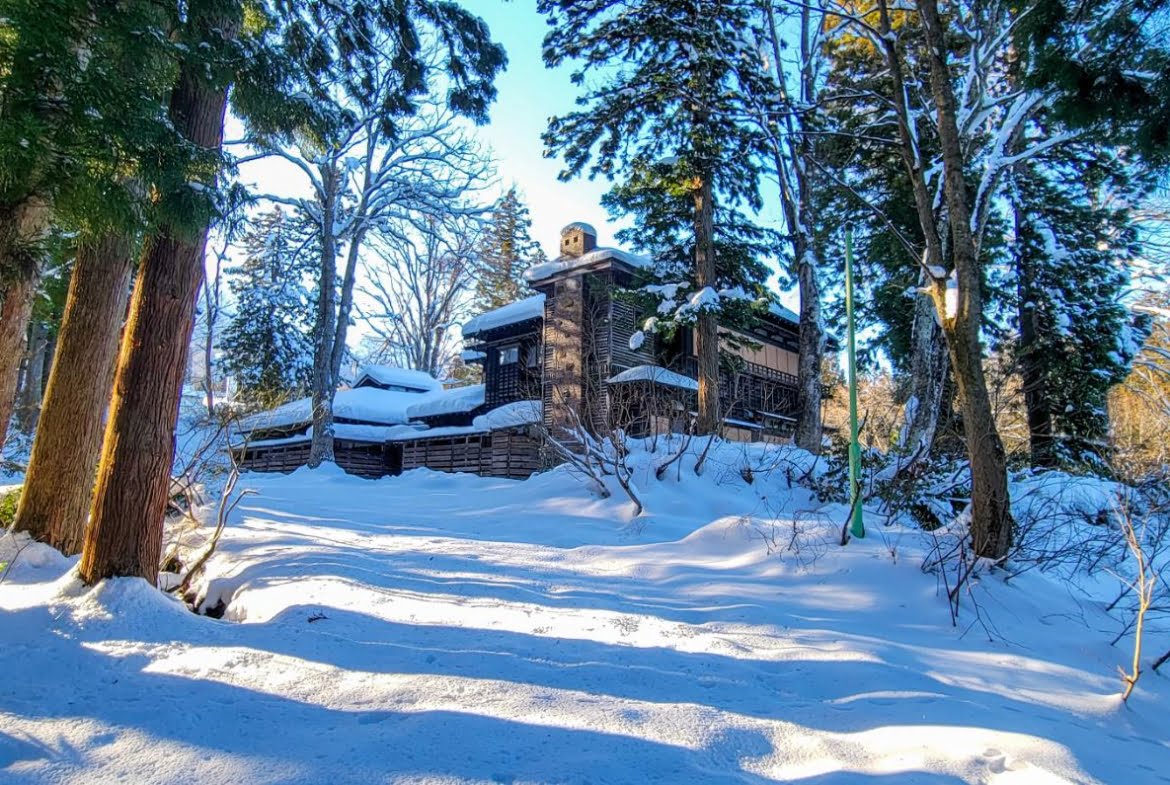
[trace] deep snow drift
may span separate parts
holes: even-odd
[[[73,563],[41,545],[0,539],[0,562],[12,563],[0,587],[0,782],[9,783],[754,783],[983,783],[991,785],[1170,782],[1170,724],[1166,678],[1147,673],[1127,708],[1118,699],[1126,646],[1108,647],[1109,620],[1098,607],[1036,571],[1010,581],[985,575],[965,602],[956,628],[934,577],[919,569],[929,541],[920,533],[871,521],[868,539],[835,544],[844,511],[788,486],[805,459],[793,450],[727,447],[714,453],[700,478],[684,458],[657,481],[645,466],[664,457],[660,447],[633,477],[648,511],[634,520],[620,490],[601,501],[564,469],[519,482],[419,471],[371,482],[326,469],[283,476],[247,475],[242,483],[258,491],[240,504],[198,590],[204,607],[226,606],[223,621],[199,616],[138,580],[117,580],[86,591],[69,574]],[[197,552],[201,534],[175,530]]]

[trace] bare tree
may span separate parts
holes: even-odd
[[[780,192],[781,206],[790,243],[794,270],[800,298],[797,421],[794,439],[796,445],[818,454],[822,444],[821,406],[822,402],[821,368],[825,345],[819,278],[821,251],[816,236],[816,209],[813,179],[816,174],[814,117],[816,110],[818,80],[823,56],[822,36],[826,15],[807,4],[798,7],[799,48],[794,68],[787,67],[783,51],[783,41],[774,0],[764,3],[766,47],[775,80],[781,90],[782,121],[765,114],[762,125],[767,135]]]
[[[366,302],[358,309],[368,325],[383,341],[382,355],[393,364],[425,371],[438,378],[449,369],[459,349],[449,328],[468,315],[470,286],[473,281],[474,254],[479,232],[478,221],[461,215],[445,219],[430,217],[408,232],[375,233],[369,246],[375,257],[369,262],[368,281],[360,288]]]
[[[206,264],[206,274],[201,287],[200,297],[202,307],[197,315],[197,328],[201,333],[202,385],[204,389],[208,419],[215,419],[215,350],[219,321],[223,314],[223,297],[224,263],[229,257],[233,239],[232,231],[224,231],[220,237],[220,242],[210,251]]]
[[[457,116],[436,97],[421,104],[418,114],[400,123],[392,136],[387,132],[379,112],[373,110],[359,117],[326,149],[306,138],[290,146],[271,146],[241,159],[241,163],[273,156],[292,164],[309,183],[311,195],[300,199],[268,193],[266,200],[295,207],[314,225],[320,241],[319,293],[312,392],[313,406],[313,436],[309,466],[332,460],[333,430],[332,400],[340,379],[359,268],[368,237],[376,231],[384,240],[409,241],[411,228],[427,218],[439,221],[482,213],[484,208],[469,205],[468,196],[489,186],[492,163],[464,130]],[[381,90],[396,90],[392,64],[387,62]]]

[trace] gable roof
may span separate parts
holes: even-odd
[[[530,283],[544,280],[563,273],[608,261],[617,261],[636,269],[646,269],[652,267],[653,261],[650,257],[632,253],[615,248],[599,247],[580,256],[562,256],[555,260],[533,266],[524,272],[524,279]]]
[[[545,298],[545,294],[537,294],[476,316],[463,325],[462,331],[464,338],[483,332],[537,318],[543,318]]]
[[[336,391],[333,404],[333,414],[336,419],[348,420],[371,425],[400,425],[409,421],[408,408],[428,398],[442,394],[441,390],[423,393],[387,390],[374,386],[366,386]],[[240,432],[247,432],[252,430],[304,425],[312,421],[312,398],[303,398],[285,404],[274,409],[258,413],[242,419],[235,428]]]
[[[456,414],[469,412],[483,405],[485,401],[485,385],[479,384],[450,389],[438,394],[425,396],[419,402],[409,406],[406,413],[412,420],[447,414]]]
[[[386,387],[397,386],[420,392],[431,392],[441,390],[443,384],[424,371],[381,365],[369,365],[362,369],[354,385],[355,388],[367,386]]]

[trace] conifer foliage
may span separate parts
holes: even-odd
[[[316,260],[316,246],[296,219],[277,209],[260,217],[241,242],[247,255],[239,266],[226,270],[231,277],[229,286],[235,298],[235,313],[224,332],[221,346],[225,353],[223,368],[234,376],[244,403],[260,407],[269,407],[305,393],[311,380],[313,347],[311,334],[313,327],[309,314],[315,313],[315,302],[304,283]]]
[[[531,266],[545,261],[543,250],[530,236],[531,224],[528,207],[523,202],[515,186],[512,186],[496,205],[477,249],[478,276],[475,291],[474,308],[480,312],[494,309],[523,298],[528,288],[522,274]]]
[[[582,110],[551,120],[544,139],[549,153],[563,153],[568,166],[562,177],[572,177],[592,161],[588,174],[624,179],[626,187],[610,203],[619,210],[632,209],[638,219],[659,228],[653,235],[674,234],[672,245],[686,244],[691,261],[685,281],[673,277],[677,270],[666,272],[671,294],[686,293],[673,314],[696,323],[699,386],[697,431],[715,433],[721,421],[718,396],[719,354],[718,318],[725,301],[739,301],[758,280],[744,274],[720,281],[720,263],[716,225],[741,204],[759,208],[760,159],[768,150],[765,135],[744,120],[780,91],[761,66],[756,42],[762,39],[757,3],[746,0],[643,0],[631,3],[542,0],[537,4],[553,28],[544,41],[544,60],[552,67],[574,59],[585,63],[573,78],[584,85],[587,75],[598,78],[578,101]],[[690,206],[684,219],[678,210],[679,202]]]

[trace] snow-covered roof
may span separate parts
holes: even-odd
[[[362,369],[354,386],[359,387],[367,379],[378,385],[387,387],[392,386],[404,387],[417,390],[421,392],[430,392],[442,389],[442,384],[429,374],[423,371],[380,365],[370,365]]]
[[[563,256],[555,260],[533,266],[524,272],[525,280],[532,282],[546,279],[555,275],[576,269],[590,266],[608,260],[617,260],[635,268],[650,268],[653,263],[652,258],[614,248],[600,247],[579,256]]]
[[[407,438],[422,431],[418,428],[412,426],[398,425],[384,426],[343,423],[334,423],[334,438],[377,444],[398,438]],[[247,446],[249,449],[266,448],[311,442],[314,429],[310,426],[305,433],[278,438],[252,441],[239,440],[231,444],[233,450]]]
[[[530,424],[541,422],[542,418],[542,402],[538,400],[526,400],[506,404],[474,418],[473,426],[491,430]]]
[[[486,359],[486,353],[482,351],[470,350],[463,350],[460,354],[461,359],[465,363],[477,362]]]
[[[482,314],[470,320],[463,326],[462,331],[465,337],[489,330],[537,318],[543,318],[545,294],[537,294]]]
[[[561,229],[560,233],[562,237],[573,231],[580,230],[587,234],[597,237],[598,234],[595,228],[590,224],[583,222],[572,222]]]
[[[409,419],[407,411],[411,405],[419,403],[434,395],[442,395],[442,390],[425,393],[394,391],[368,386],[338,391],[335,395],[333,407],[334,418],[355,420],[374,425],[397,425],[406,423]],[[312,421],[312,398],[304,398],[283,405],[274,409],[256,414],[241,420],[238,426],[239,432],[303,424]]]
[[[404,427],[393,429],[388,441],[406,441],[418,439],[481,434],[491,431],[537,423],[542,420],[542,402],[538,400],[511,402],[474,418],[470,426],[454,426],[409,430]]]
[[[426,397],[426,399],[409,407],[407,411],[410,419],[417,419],[433,416],[468,412],[484,404],[485,398],[485,388],[484,384],[479,384],[447,390],[440,394]]]
[[[785,307],[772,301],[769,305],[769,312],[776,317],[783,319],[795,324],[799,324],[799,317],[796,313]]]
[[[628,383],[642,381],[647,381],[688,390],[697,391],[698,387],[697,381],[691,378],[655,365],[639,365],[620,373],[607,380],[611,383]]]

